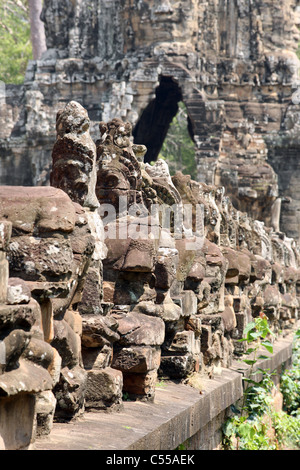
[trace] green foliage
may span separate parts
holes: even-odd
[[[260,353],[263,347],[267,352],[272,353],[273,351],[273,346],[268,338],[273,336],[273,332],[270,330],[267,317],[263,314],[262,314],[247,325],[244,331],[244,337],[238,341],[247,342],[249,346],[245,354],[250,357],[242,360],[244,363],[251,366],[249,374],[249,377],[244,377],[244,381],[249,383],[244,395],[244,404],[247,400],[251,400],[252,395],[257,395],[258,391],[257,388],[258,386],[255,379],[256,370],[254,372],[254,367],[257,362],[268,357]],[[270,382],[270,376],[266,370],[262,370],[258,367],[257,372],[262,373],[265,379],[260,383],[264,388],[268,387]]]
[[[245,417],[233,416],[225,424],[223,428],[223,434],[224,438],[223,441],[225,449],[230,450],[276,450],[276,444],[271,442],[268,435],[269,429],[268,425],[258,418],[250,420]]]
[[[28,9],[28,5],[26,0],[0,0],[0,80],[9,83],[19,84],[23,82],[28,60],[32,59],[32,47],[30,37],[30,27]]]
[[[300,331],[296,333],[295,339],[296,341],[293,368],[283,374],[281,389],[284,397],[285,409],[291,411],[294,415],[289,414],[285,411],[276,412],[272,405],[271,393],[273,386],[270,373],[266,370],[258,369],[263,375],[261,382],[257,383],[253,380],[254,376],[253,369],[257,361],[264,357],[259,353],[262,346],[269,352],[273,352],[273,346],[267,338],[272,335],[266,316],[262,315],[247,326],[244,332],[244,338],[240,341],[247,341],[249,347],[246,353],[251,356],[251,360],[245,359],[245,363],[250,365],[250,377],[245,381],[249,384],[244,395],[243,406],[239,409],[232,407],[233,415],[225,423],[223,427],[223,443],[225,449],[236,450],[277,450],[285,448],[300,449],[300,423],[299,402],[300,398],[299,369],[300,349],[299,345]]]
[[[160,153],[159,158],[166,160],[169,166],[170,174],[173,175],[178,171],[182,171],[182,173],[190,175],[195,180],[197,176],[197,172],[195,156],[195,148],[188,131],[187,123],[188,117],[186,109],[183,103],[179,102],[179,110],[172,122]]]
[[[281,393],[283,394],[284,404],[284,410],[290,415],[297,416],[300,420],[300,330],[298,330],[295,338],[293,350],[293,367],[284,371],[281,378]]]
[[[272,417],[273,421],[273,425],[275,432],[278,445],[279,448],[295,449],[300,450],[300,421],[299,416],[292,416],[283,411],[280,412],[273,412]]]

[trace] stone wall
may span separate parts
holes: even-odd
[[[235,209],[222,187],[197,182],[179,172],[171,177],[166,163],[160,159],[153,165],[144,162],[147,147],[133,142],[131,124],[117,119],[100,123],[97,141],[91,137],[89,113],[78,103],[71,101],[57,113],[55,142],[52,150],[51,187],[0,186],[1,269],[0,344],[2,359],[0,382],[0,403],[1,411],[0,432],[3,448],[26,448],[36,436],[50,434],[53,420],[67,422],[82,415],[85,410],[121,410],[124,398],[153,401],[158,378],[188,382],[196,375],[214,378],[232,365],[234,358],[243,354],[245,345],[239,341],[248,322],[260,315],[266,315],[276,336],[289,334],[297,324],[299,304],[299,248],[296,241]],[[15,417],[20,407],[24,410],[24,440],[19,443]]]
[[[147,145],[146,161],[156,160],[170,123],[176,113],[179,100],[184,102],[188,112],[188,127],[195,144],[195,156],[198,167],[198,181],[224,186],[236,209],[247,212],[254,218],[296,239],[299,235],[298,209],[300,200],[297,188],[299,173],[297,164],[299,115],[298,76],[299,62],[295,52],[298,46],[299,0],[288,0],[279,5],[277,0],[236,1],[215,0],[208,2],[203,0],[175,1],[112,1],[100,0],[89,2],[89,9],[80,1],[64,3],[57,0],[46,0],[41,18],[45,24],[48,49],[40,61],[29,63],[23,87],[8,86],[1,105],[0,184],[44,185],[49,183],[52,143],[55,136],[55,114],[64,103],[75,99],[87,109],[91,120],[91,134],[96,138],[98,121],[108,121],[116,117],[131,122],[136,143]]]

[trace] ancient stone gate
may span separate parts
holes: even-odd
[[[87,9],[80,1],[69,3],[47,0],[44,5],[42,16],[46,29],[48,50],[41,60],[30,64],[22,87],[8,86],[2,107],[0,183],[5,184],[39,185],[48,183],[56,112],[63,103],[75,99],[87,109],[92,122],[92,135],[96,135],[95,126],[99,120],[107,121],[117,116],[132,123],[136,143],[142,143],[148,147],[147,161],[156,159],[169,125],[177,110],[178,101],[183,100],[188,110],[188,127],[195,144],[195,156],[198,167],[198,181],[224,186],[237,209],[244,211],[278,230],[279,226],[289,236],[298,238],[299,226],[298,216],[299,196],[297,191],[298,165],[296,156],[298,147],[298,75],[299,63],[296,53],[298,42],[299,4],[297,0],[288,0],[282,5],[274,0],[230,0],[149,1],[94,0]]]

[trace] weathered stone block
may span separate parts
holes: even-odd
[[[120,408],[122,401],[123,375],[121,371],[108,367],[101,370],[94,370],[88,371],[85,397],[86,401],[86,408],[91,408],[104,409],[112,407],[116,408]]]
[[[149,371],[154,369],[158,369],[160,362],[161,352],[159,348],[147,347],[141,347],[133,346],[127,348],[117,349],[114,351],[113,358],[111,366],[125,373],[145,373]]]
[[[103,295],[103,291],[102,278],[103,277],[102,268],[98,262],[90,266],[86,275],[82,295],[78,307],[79,312],[83,315],[86,314],[90,314],[101,315],[103,312],[101,304]],[[111,299],[107,297],[107,292],[105,292],[105,296],[104,301],[111,301]]]
[[[117,321],[119,325],[117,330],[120,337],[120,344],[126,346],[135,345],[142,346],[140,345],[151,346],[159,346],[163,343],[165,335],[165,325],[162,319],[132,312],[127,314],[114,314],[113,316]]]
[[[74,229],[76,217],[75,216],[75,209],[72,202],[69,198],[66,193],[59,189],[48,186],[42,188],[38,187],[5,186],[0,188],[0,218],[6,217],[12,224],[13,236],[15,232],[27,234],[33,233],[34,229],[40,233],[60,231],[65,232],[70,232]]]
[[[225,332],[229,332],[233,330],[236,326],[236,318],[234,310],[232,307],[233,306],[225,306],[225,308],[223,312],[221,314],[223,321],[224,326],[224,330]]]
[[[98,348],[107,345],[109,345],[120,339],[120,336],[118,332],[118,322],[115,318],[111,316],[89,315],[84,315],[82,318],[82,344],[86,347],[90,348],[94,347]]]
[[[11,305],[16,304],[27,304],[30,302],[31,296],[31,291],[27,284],[21,279],[19,278],[11,278],[8,280],[7,295],[7,303]]]
[[[53,426],[53,421],[56,405],[56,399],[51,390],[37,394],[36,399],[36,435],[37,437],[41,436],[45,436],[50,434]]]
[[[158,372],[160,376],[171,378],[184,378],[189,374],[195,371],[195,369],[197,362],[196,357],[190,353],[182,356],[178,355],[170,356],[162,356],[161,361],[160,367]]]
[[[197,299],[196,295],[193,291],[189,290],[185,290],[182,294],[182,308],[183,316],[186,316],[184,317],[195,315],[197,312]]]
[[[44,281],[62,278],[71,274],[72,270],[73,254],[70,241],[61,239],[60,240],[52,238],[45,239],[28,236],[22,236],[12,239],[8,249],[8,258],[10,266],[10,270],[11,276],[17,277],[21,277],[26,280],[33,281],[39,280]]]
[[[24,393],[37,393],[43,391],[52,389],[52,380],[50,374],[44,368],[23,359],[19,359],[19,368],[3,373],[0,377],[0,392],[1,396],[9,397]]]
[[[81,355],[81,340],[80,336],[73,331],[73,330],[65,320],[54,320],[54,338],[51,343],[51,344],[59,353],[62,358],[62,368],[67,366],[71,368],[79,364]]]
[[[193,331],[182,331],[176,333],[171,344],[168,348],[168,352],[172,354],[176,354],[196,353],[200,353],[195,342],[195,336]]]
[[[12,227],[12,223],[8,220],[1,220],[0,218],[0,251],[6,251],[11,237]]]
[[[29,448],[34,438],[35,402],[35,396],[32,394],[21,394],[16,396],[8,398],[0,398],[0,407],[1,411],[0,416],[0,450],[25,450]]]
[[[106,345],[100,348],[90,348],[82,347],[82,359],[85,370],[103,369],[108,367],[111,365],[113,354],[113,349],[111,345]]]
[[[6,254],[4,252],[0,251],[0,304],[2,304],[6,303],[7,299],[7,289],[9,274],[9,267],[8,262],[6,258]]]
[[[124,385],[123,390],[128,393],[130,397],[134,398],[138,398],[150,400],[154,399],[156,382],[157,382],[157,369],[148,372],[145,374],[136,374],[124,373]]]
[[[87,372],[79,366],[76,366],[71,369],[67,367],[62,368],[60,372],[60,379],[54,388],[53,392],[57,401],[56,414],[56,418],[59,420],[69,420],[78,417],[84,412],[85,406],[85,395],[87,384]]]

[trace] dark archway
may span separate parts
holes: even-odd
[[[181,90],[177,83],[172,77],[162,76],[160,80],[160,83],[156,90],[156,96],[144,110],[140,118],[133,131],[134,142],[137,144],[144,144],[147,148],[147,152],[144,161],[148,163],[156,161],[168,131],[170,125],[173,119],[176,115],[178,111],[178,103],[183,100]]]

